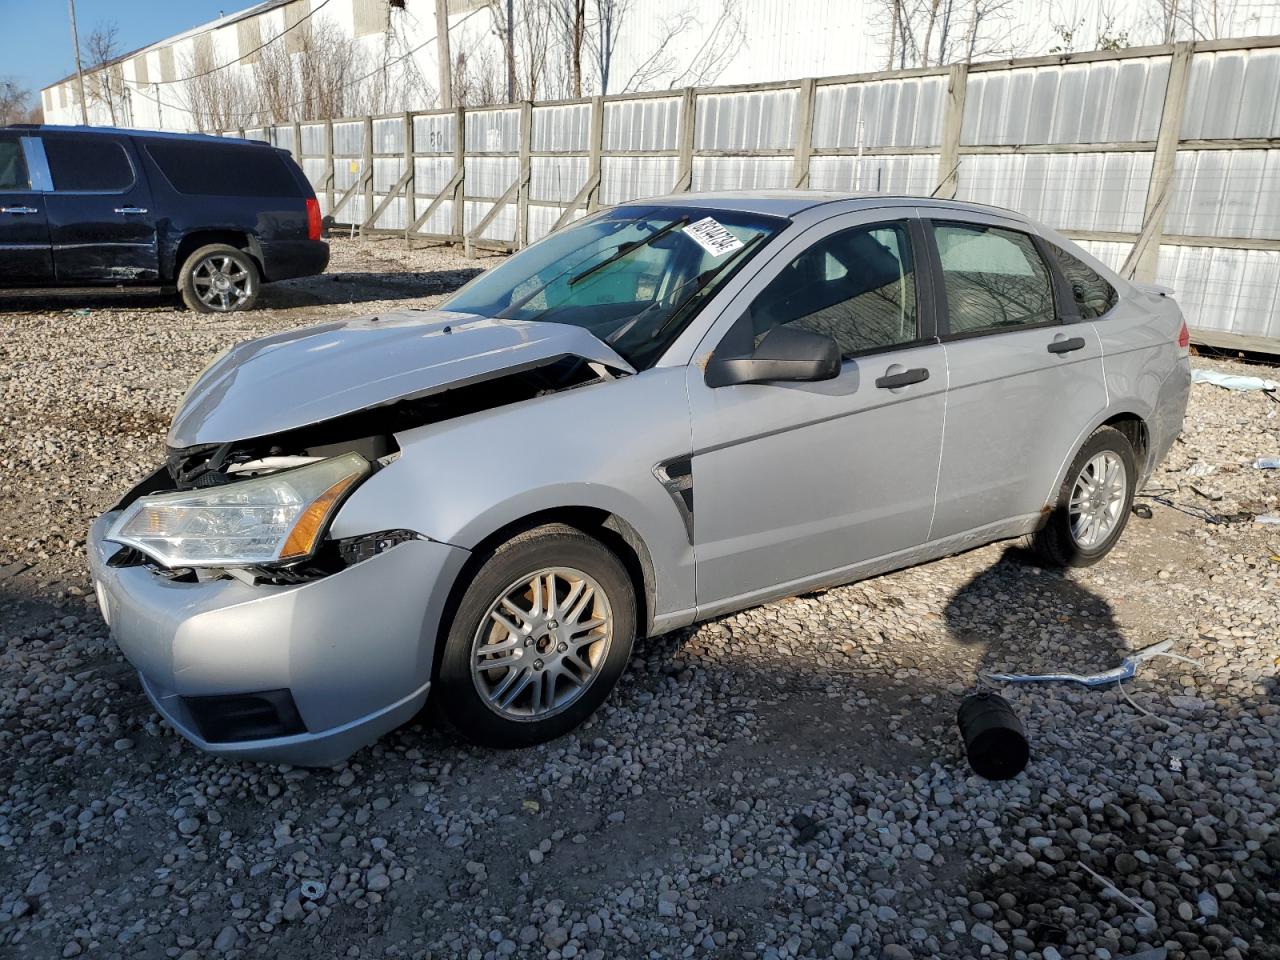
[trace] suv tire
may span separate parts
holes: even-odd
[[[575,729],[603,703],[626,667],[636,633],[636,602],[631,580],[619,559],[600,542],[571,526],[551,523],[526,532],[495,548],[472,574],[449,625],[436,682],[437,702],[447,720],[468,740],[491,747],[516,748],[548,741]]]
[[[1068,469],[1055,506],[1044,526],[1031,537],[1030,547],[1049,565],[1083,567],[1096,563],[1112,549],[1126,526],[1136,489],[1137,478],[1136,459],[1131,442],[1118,430],[1105,426],[1096,430],[1083,444]]]
[[[203,313],[228,313],[252,309],[257,299],[261,285],[261,276],[256,261],[244,251],[226,244],[210,244],[197,249],[185,261],[179,275],[179,287],[184,303],[193,311]]]

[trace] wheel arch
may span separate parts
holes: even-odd
[[[1103,411],[1078,434],[1061,462],[1052,487],[1046,492],[1041,513],[1046,519],[1057,503],[1059,492],[1066,479],[1066,474],[1077,453],[1094,432],[1104,426],[1114,427],[1127,437],[1134,448],[1139,475],[1135,488],[1147,478],[1151,453],[1151,440],[1147,412],[1142,411],[1137,404],[1127,404]]]
[[[263,252],[257,238],[250,233],[241,230],[225,229],[203,229],[188,232],[184,234],[174,249],[171,277],[174,283],[181,283],[180,273],[188,258],[199,248],[212,244],[225,244],[236,248],[248,254],[254,261],[258,269],[261,280],[266,281]]]

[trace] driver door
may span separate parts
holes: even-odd
[[[703,348],[748,349],[773,327],[788,323],[835,338],[844,357],[835,380],[708,387],[701,364],[690,364],[687,374],[693,433],[692,484],[698,615],[706,616],[825,582],[836,582],[929,540],[941,451],[947,373],[943,350],[937,339],[921,226],[910,211],[876,210],[831,218],[795,238],[747,285],[703,343]]]

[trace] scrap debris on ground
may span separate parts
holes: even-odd
[[[1253,468],[1255,459],[1280,455],[1280,406],[1262,392],[1194,386],[1185,435],[1145,491],[1151,519],[1134,518],[1115,553],[1094,568],[1064,572],[1038,569],[1014,545],[1000,544],[856,585],[784,600],[641,643],[609,704],[578,733],[533,750],[505,753],[471,748],[422,718],[330,772],[231,762],[199,754],[158,720],[95,610],[82,556],[87,522],[162,457],[165,426],[191,377],[230,342],[312,322],[435,302],[489,261],[387,241],[335,241],[332,275],[265,288],[262,310],[221,320],[175,309],[170,299],[0,302],[0,952],[14,958],[431,957],[1032,958],[1280,958],[1280,688],[1280,528],[1251,518],[1280,514],[1280,472]],[[955,729],[955,707],[985,673],[1097,672],[1168,639],[1201,667],[1158,658],[1144,663],[1129,704],[1120,685],[1032,684],[1002,687],[1031,739],[1032,761],[1018,778],[993,784],[971,774]],[[1260,368],[1197,358],[1204,369],[1256,377]]]

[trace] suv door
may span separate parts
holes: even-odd
[[[747,284],[706,340],[729,355],[747,350],[773,327],[789,323],[835,338],[845,356],[838,378],[821,382],[707,386],[700,364],[690,365],[687,377],[693,429],[692,488],[699,616],[824,580],[837,580],[854,567],[908,550],[928,540],[942,440],[946,371],[942,347],[936,342],[928,271],[917,270],[922,237],[918,221],[902,212],[878,210],[834,217],[811,228],[789,243]]]
[[[1055,501],[1054,482],[1083,430],[1107,407],[1100,341],[1092,325],[1081,321],[1056,272],[1050,267],[1043,241],[1016,222],[995,216],[922,210],[937,272],[936,284],[943,294],[940,327],[949,375],[946,427],[933,538],[977,531],[990,532],[991,538],[1029,530]]]
[[[53,281],[53,271],[44,195],[34,183],[26,153],[26,138],[14,133],[0,132],[0,286],[43,285]]]
[[[56,276],[60,283],[119,283],[156,281],[159,276],[155,218],[150,209],[150,192],[128,137],[105,134],[45,134],[42,138],[52,182],[47,204]]]

